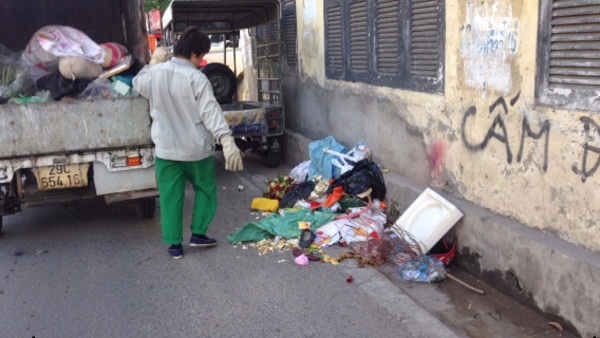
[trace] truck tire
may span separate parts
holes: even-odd
[[[134,202],[135,204],[135,210],[138,217],[142,219],[147,218],[151,218],[154,216],[156,207],[156,200],[155,198],[151,198],[149,199],[144,199]]]
[[[226,65],[219,63],[210,63],[200,69],[207,77],[211,84],[215,98],[219,104],[232,103],[234,94],[235,94],[237,87],[236,77],[232,70]]]

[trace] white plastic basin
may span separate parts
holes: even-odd
[[[454,225],[464,214],[448,201],[428,187],[408,208],[395,223],[395,228],[399,228],[404,230],[410,234],[420,247],[423,254],[426,254]]]

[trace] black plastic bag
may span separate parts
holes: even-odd
[[[314,181],[304,181],[304,182],[294,185],[281,199],[279,203],[280,208],[293,207],[297,201],[301,200],[306,199],[310,196],[310,193],[314,190],[315,186]]]
[[[92,81],[84,79],[79,79],[71,80],[64,77],[58,72],[54,72],[39,78],[36,83],[38,90],[48,90],[50,93],[53,99],[57,101],[68,95],[74,95],[82,92],[88,85]]]
[[[377,164],[368,159],[364,159],[356,163],[356,164],[353,168],[343,174],[329,186],[327,193],[332,193],[335,187],[342,186],[345,193],[354,196],[361,194],[370,188],[372,188],[371,197],[380,200],[384,200],[386,193],[386,188],[383,176]]]

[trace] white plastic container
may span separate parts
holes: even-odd
[[[463,215],[455,206],[431,189],[427,188],[408,208],[395,223],[394,231],[398,232],[395,228],[401,228],[410,234],[415,240],[420,247],[423,254],[426,254],[454,225]]]

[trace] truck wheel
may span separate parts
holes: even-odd
[[[207,77],[211,84],[215,98],[219,104],[230,103],[233,101],[233,96],[236,92],[237,84],[236,77],[232,70],[226,65],[218,63],[210,63],[200,69]]]
[[[269,142],[266,155],[263,160],[263,165],[269,168],[274,168],[279,166],[281,159],[281,146],[279,141],[277,138],[273,138],[268,141]]]
[[[155,197],[150,199],[146,199],[140,200],[135,202],[135,207],[136,213],[138,217],[143,219],[146,218],[151,218],[154,216],[156,207],[156,201]]]

